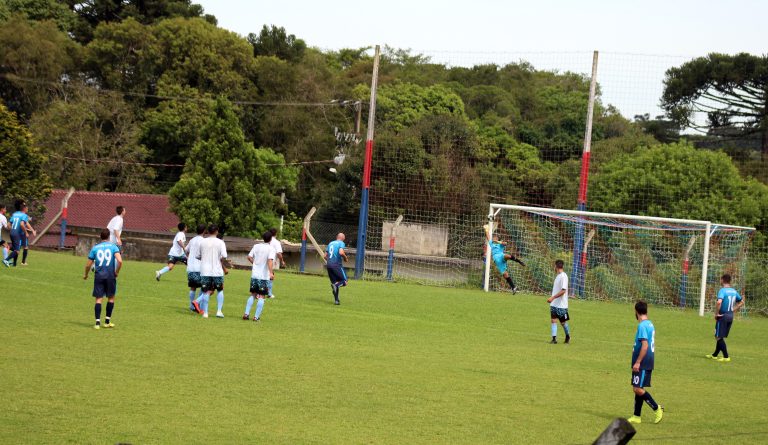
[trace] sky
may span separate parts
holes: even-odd
[[[464,66],[488,62],[501,64],[523,60],[531,62],[536,68],[585,73],[591,72],[592,50],[599,50],[598,77],[605,101],[614,104],[628,117],[644,113],[659,114],[658,101],[665,69],[710,52],[768,54],[768,1],[764,0],[646,0],[642,1],[616,0],[476,0],[466,1],[444,0],[393,0],[374,2],[341,0],[311,1],[193,0],[218,19],[219,26],[245,36],[250,32],[258,32],[264,24],[281,26],[314,47],[325,49],[354,48],[378,45],[405,48],[431,56],[433,61]]]

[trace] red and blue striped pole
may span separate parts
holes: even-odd
[[[589,168],[591,149],[592,130],[597,71],[598,51],[594,51],[593,58],[586,126],[580,176],[580,182],[577,208],[580,212],[586,210]],[[586,251],[583,252],[584,238],[584,224],[579,221],[576,225],[574,237],[573,260],[573,265],[571,277],[571,296],[583,296],[584,284],[584,277],[586,266]]]
[[[380,54],[380,47],[377,45],[375,49],[374,61],[372,75],[370,101],[363,173],[361,196],[361,205],[359,215],[358,233],[357,240],[355,262],[355,279],[359,279],[363,276],[365,264],[365,246],[367,235],[367,231],[369,207],[369,194],[372,164],[372,156],[374,144],[374,134],[376,103],[376,96],[378,80],[378,74]]]
[[[302,230],[301,246],[300,255],[300,271],[302,274],[305,270],[305,266],[307,247],[307,240],[306,227],[303,227]]]

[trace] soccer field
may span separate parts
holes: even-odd
[[[241,320],[248,284],[248,271],[233,271],[226,279],[225,319],[204,319],[189,312],[184,267],[176,269],[156,283],[153,272],[159,265],[128,260],[119,279],[113,329],[93,330],[92,279],[82,281],[84,258],[32,251],[29,266],[0,270],[0,333],[3,339],[0,349],[0,443],[319,443],[591,443],[613,418],[632,415],[633,397],[630,386],[630,356],[636,324],[630,305],[589,302],[572,302],[573,344],[549,345],[549,311],[543,296],[499,294],[411,285],[353,281],[341,293],[342,306],[334,306],[327,278],[279,272],[275,285],[276,298],[267,301],[261,324]],[[656,365],[651,393],[667,410],[662,424],[654,425],[647,405],[635,440],[656,443],[768,443],[768,349],[768,320],[757,317],[736,321],[727,343],[734,361],[723,365],[702,357],[713,350],[713,319],[692,313],[651,307],[649,315],[656,327]]]

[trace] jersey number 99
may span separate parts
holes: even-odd
[[[111,263],[112,258],[112,254],[111,250],[98,250],[96,254],[96,258],[98,262],[98,267],[109,266]]]

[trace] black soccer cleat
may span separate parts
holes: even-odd
[[[249,316],[248,314],[244,314],[242,318],[242,319],[247,321],[248,319],[249,321]]]
[[[570,337],[568,334],[565,338],[565,339],[564,343],[567,344],[571,343],[570,342]]]
[[[556,344],[558,343],[556,339],[557,338],[553,338],[549,343],[550,344]]]

